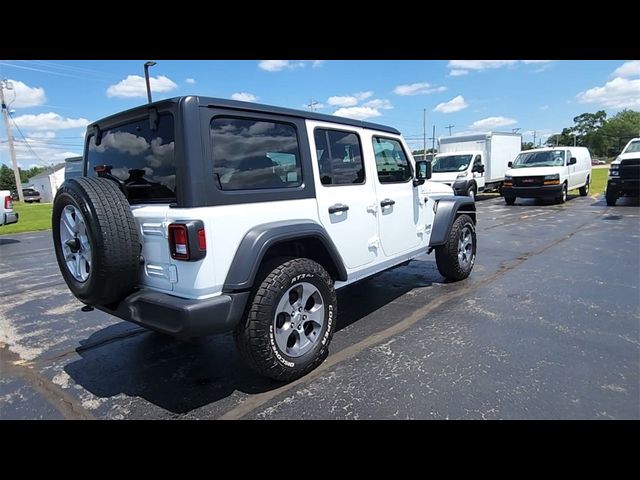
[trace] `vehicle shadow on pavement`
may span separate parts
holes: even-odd
[[[11,238],[6,238],[0,237],[0,246],[2,245],[6,245],[11,244],[20,243],[20,240],[18,240]]]
[[[126,322],[121,322],[96,332],[81,342],[76,351],[81,358],[66,365],[64,369],[76,384],[102,399],[124,394],[128,397],[139,397],[167,411],[177,414],[184,414],[226,398],[238,391],[248,394],[257,394],[280,387],[282,383],[259,376],[243,363],[236,349],[231,334],[213,336],[182,341],[157,333],[139,329]],[[339,312],[337,330],[341,330],[385,306],[414,288],[424,287],[442,279],[432,262],[414,260],[409,265],[382,273],[376,277],[344,288],[338,292]]]

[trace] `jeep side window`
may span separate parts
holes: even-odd
[[[211,131],[214,172],[217,176],[221,190],[243,190],[299,187],[302,183],[301,164],[296,130],[293,125],[279,122],[227,117],[215,117],[211,123]]]
[[[355,133],[343,131],[317,128],[314,133],[317,157],[322,185],[338,185],[361,184],[365,183],[365,172],[362,160],[361,147],[359,138]]]
[[[413,175],[411,166],[407,158],[401,145],[397,140],[379,137],[374,137],[372,139],[377,169],[378,176],[380,183],[401,183],[406,182],[411,179]]]

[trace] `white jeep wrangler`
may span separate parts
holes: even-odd
[[[52,214],[53,237],[58,264],[70,291],[85,304],[159,332],[185,337],[232,331],[243,357],[261,374],[286,382],[304,375],[323,361],[337,324],[336,290],[435,249],[438,269],[445,278],[458,281],[470,275],[476,256],[475,205],[471,198],[455,196],[449,186],[430,182],[430,163],[414,161],[399,131],[385,126],[321,114],[219,99],[189,96],[156,102],[105,118],[87,127],[83,176],[66,180],[56,195]]]

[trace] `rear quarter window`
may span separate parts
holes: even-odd
[[[295,126],[288,123],[246,118],[216,117],[211,122],[210,128],[213,151],[213,163],[218,185],[222,190],[247,190],[293,188],[302,185],[302,174],[297,132]]]

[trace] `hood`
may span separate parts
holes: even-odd
[[[423,183],[423,191],[428,195],[432,197],[434,196],[441,197],[450,196],[454,196],[454,192],[452,188],[446,184],[440,183],[432,179]]]
[[[612,163],[613,164],[620,164],[622,161],[632,159],[640,159],[640,152],[628,152],[630,153],[625,153],[618,156]]]
[[[456,179],[458,174],[462,173],[466,173],[466,171],[456,171],[452,172],[433,172],[430,180],[434,182],[454,182]]]
[[[526,168],[508,169],[505,174],[514,177],[543,176],[552,174],[560,173],[560,169],[567,167],[530,167]]]

